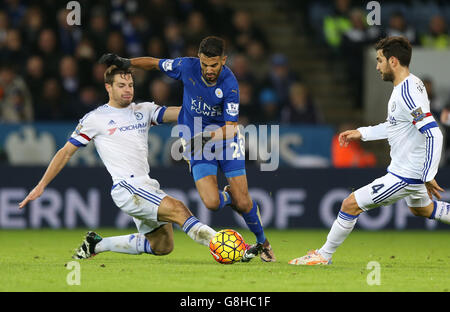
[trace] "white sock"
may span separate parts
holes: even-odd
[[[208,226],[202,223],[195,217],[191,215],[185,222],[182,227],[183,231],[192,239],[197,242],[203,245],[208,246],[210,241],[212,237],[214,237],[217,232]]]
[[[336,250],[344,241],[353,229],[357,221],[357,216],[353,216],[345,213],[340,210],[338,216],[334,222],[330,231],[327,237],[327,241],[318,252],[327,260],[331,259],[332,255]]]
[[[450,224],[450,204],[445,202],[439,201],[433,201],[434,205],[434,209],[432,214],[429,219],[435,219],[433,220],[439,221],[446,224]]]
[[[148,241],[144,235],[137,233],[126,235],[121,236],[109,237],[104,238],[95,246],[95,253],[99,253],[107,251],[138,255],[136,254],[146,253],[153,254],[153,252]]]

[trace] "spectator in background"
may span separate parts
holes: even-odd
[[[15,27],[16,28],[20,27],[20,24],[22,19],[25,14],[26,10],[26,5],[19,0],[6,0],[2,6],[8,15],[11,27]]]
[[[380,36],[380,30],[376,25],[369,27],[367,26],[365,13],[360,9],[355,8],[351,10],[349,14],[351,23],[351,28],[343,34],[341,46],[343,52],[342,54],[345,59],[347,67],[347,71],[349,74],[350,83],[353,87],[355,94],[355,101],[354,106],[360,108],[362,107],[363,89],[363,73],[364,51],[368,45],[375,42]]]
[[[299,82],[295,82],[290,86],[289,91],[289,104],[282,109],[282,115],[281,122],[291,124],[317,124],[321,122],[321,117],[312,98],[309,94],[307,87],[303,84]]]
[[[239,94],[240,100],[239,111],[239,123],[245,126],[249,124],[254,124],[252,123],[258,122],[258,107],[254,95],[254,89],[251,83],[247,81],[239,81]]]
[[[0,121],[5,122],[10,122],[14,123],[21,122],[30,122],[34,120],[34,115],[31,95],[24,80],[16,72],[11,64],[7,64],[0,68]]]
[[[85,36],[79,43],[76,48],[74,55],[79,68],[79,77],[81,81],[90,81],[93,79],[92,72],[92,68],[96,61],[96,52],[93,45],[89,39]]]
[[[70,11],[65,8],[58,10],[57,19],[58,24],[57,28],[57,32],[59,40],[59,47],[60,51],[64,54],[74,54],[76,46],[81,39],[82,35],[82,31],[78,26],[74,25],[69,25],[67,22],[67,17]]]
[[[147,55],[151,55],[156,58],[165,58],[165,57],[168,53],[166,50],[164,43],[159,37],[151,37],[147,44]]]
[[[122,34],[118,31],[113,31],[108,34],[106,45],[106,48],[109,53],[112,53],[125,57],[127,56],[126,52],[124,39]]]
[[[274,90],[268,88],[264,88],[259,95],[259,102],[260,112],[258,122],[262,124],[270,124],[279,123],[280,119],[280,109],[277,96]]]
[[[270,68],[269,63],[267,60],[267,56],[266,51],[263,45],[260,41],[256,40],[251,40],[248,45],[246,51],[247,58],[249,66],[252,72],[255,76],[255,78],[258,83],[262,82],[264,78],[268,73]]]
[[[179,105],[178,103],[174,103],[171,99],[171,89],[170,84],[165,81],[164,79],[160,78],[156,79],[155,79],[150,83],[149,90],[150,95],[147,99],[149,98],[157,104],[163,106],[180,106],[181,104],[181,99],[179,99]]]
[[[43,83],[43,88],[39,97],[35,98],[35,121],[59,121],[67,119],[71,117],[68,112],[67,101],[64,100],[62,96],[62,89],[58,79],[56,78],[47,78]],[[74,115],[73,118],[76,119],[79,115]]]
[[[96,89],[92,86],[88,86],[81,87],[79,98],[79,106],[75,111],[79,118],[86,114],[97,107],[102,104],[98,93]]]
[[[169,18],[173,18],[174,14],[176,17],[178,13],[175,8],[176,4],[176,1],[156,0],[147,0],[144,5],[143,10],[144,14],[150,22],[152,26],[151,27],[156,31],[156,35],[160,37],[164,37],[164,31],[162,27],[167,24]]]
[[[34,55],[27,59],[26,68],[25,81],[29,89],[33,102],[34,110],[36,114],[35,118],[38,119],[37,113],[36,108],[37,110],[37,101],[40,97],[42,92],[44,79],[45,79],[44,72],[44,65],[41,57]]]
[[[36,46],[38,40],[39,34],[43,27],[43,19],[44,19],[42,11],[40,7],[36,6],[31,6],[33,7],[28,8],[24,18],[24,22],[22,28],[24,35],[24,41],[27,46]],[[1,16],[0,19],[1,21]]]
[[[265,48],[269,47],[267,40],[263,32],[256,26],[252,23],[251,17],[249,13],[243,10],[239,10],[234,13],[232,21],[233,34],[231,40],[233,40],[233,44],[239,52],[244,52],[249,43],[253,40],[257,40],[263,44]]]
[[[299,81],[298,75],[292,71],[290,69],[286,55],[278,53],[272,56],[271,61],[271,66],[270,71],[267,76],[263,82],[263,87],[272,89],[276,92],[277,98],[279,102],[280,107],[289,104],[289,90],[291,86],[294,82]]]
[[[417,43],[417,35],[416,31],[413,26],[409,25],[408,24],[403,14],[399,11],[392,13],[389,19],[389,26],[385,32],[385,37],[400,36],[406,37],[412,45]]]
[[[164,36],[170,58],[175,58],[183,56],[185,45],[185,41],[182,35],[182,32],[179,24],[175,21],[170,21],[166,26],[164,30]]]
[[[350,0],[334,0],[334,9],[332,14],[324,17],[323,24],[323,30],[325,41],[335,52],[339,52],[341,44],[342,37],[344,33],[350,30],[352,26],[349,14],[350,12]]]
[[[9,27],[9,23],[8,16],[5,12],[0,10],[0,48],[1,48],[6,44],[7,34]]]
[[[106,16],[106,12],[100,7],[96,7],[91,10],[91,16],[89,20],[89,26],[87,34],[94,46],[95,51],[97,51],[96,57],[106,52],[107,46],[107,40],[109,32],[109,27],[108,22]]]
[[[6,44],[0,50],[0,64],[5,63],[13,64],[20,72],[24,72],[24,61],[28,56],[27,49],[23,45],[21,35],[19,29],[9,29],[7,33]]]
[[[98,93],[102,103],[106,103],[108,100],[108,95],[105,89],[104,82],[104,74],[107,68],[106,64],[101,64],[97,62],[93,64],[92,71],[92,79],[90,83],[91,83],[93,87],[95,87]]]
[[[59,62],[61,55],[58,49],[56,36],[53,30],[49,28],[44,28],[39,35],[37,51],[35,52],[44,60],[44,67],[49,75],[54,76],[58,75]]]
[[[62,84],[64,92],[71,97],[76,97],[80,88],[80,81],[78,75],[78,66],[76,61],[73,56],[68,55],[63,57],[60,62],[60,77]]]
[[[256,82],[255,76],[254,76],[248,63],[248,61],[246,55],[240,53],[233,56],[230,68],[238,81],[238,82],[242,81],[246,81],[253,84]]]
[[[430,48],[437,50],[444,50],[450,48],[450,37],[447,31],[447,26],[445,21],[443,17],[439,15],[436,15],[431,18],[429,26],[429,33],[425,34],[421,36],[421,44],[423,47]]]
[[[234,10],[230,8],[227,0],[207,0],[209,5],[210,6],[201,6],[204,10],[204,15],[207,20],[208,25],[210,25],[213,33],[218,34],[222,34],[222,38],[226,38],[226,40],[231,40],[233,34],[232,27],[227,27],[229,24],[227,23],[232,21],[234,13]],[[225,23],[218,23],[218,21],[222,21]],[[224,24],[227,25],[225,28]]]
[[[341,147],[338,138],[340,133],[350,129],[355,129],[354,125],[350,124],[341,124],[338,133],[333,136],[332,142],[331,153],[333,166],[336,168],[348,168],[355,167],[359,168],[370,167],[374,167],[376,164],[376,158],[374,154],[365,151],[361,146],[360,141],[351,141],[347,147]]]
[[[197,45],[204,38],[210,34],[209,30],[204,17],[202,13],[198,11],[193,11],[189,14],[184,32],[184,36],[187,42],[193,43]]]

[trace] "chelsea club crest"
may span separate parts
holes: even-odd
[[[137,120],[141,120],[143,118],[143,114],[139,112],[137,112],[136,111],[135,116]]]

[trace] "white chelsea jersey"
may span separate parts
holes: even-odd
[[[91,141],[93,141],[98,152],[108,171],[111,175],[114,183],[133,177],[145,176],[149,174],[148,153],[148,131],[151,126],[157,124],[162,123],[162,117],[166,108],[157,105],[152,102],[145,102],[137,104],[133,102],[127,108],[115,108],[107,104],[101,106],[86,114],[80,121],[76,129],[69,140],[74,145],[80,147],[86,146]]]
[[[365,141],[381,139],[387,139],[391,148],[391,162],[388,168],[388,171],[403,178],[407,178],[410,183],[420,183],[432,180],[436,175],[441,155],[442,145],[442,135],[434,118],[430,112],[430,105],[425,87],[422,81],[416,75],[411,74],[394,88],[388,104],[388,114],[386,122],[375,126],[358,128],[362,135],[362,140]]]

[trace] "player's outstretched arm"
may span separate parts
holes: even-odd
[[[78,148],[70,142],[67,142],[64,147],[63,147],[55,154],[42,178],[35,188],[30,192],[27,196],[19,205],[19,209],[22,209],[29,202],[36,199],[41,196],[45,189],[47,185],[51,182],[67,163]]]
[[[108,53],[103,55],[99,60],[99,63],[108,65],[108,67],[114,65],[122,69],[127,69],[130,67],[138,68],[146,70],[159,70],[159,59],[151,57],[141,57],[129,59],[128,58],[124,58],[112,53]]]
[[[134,58],[130,59],[131,66],[135,68],[138,68],[146,70],[159,70],[159,63],[160,59],[155,58],[151,57],[137,57],[139,58]]]
[[[179,107],[167,107],[167,108],[164,113],[163,118],[163,122],[166,123],[170,123],[177,122],[178,120],[178,116],[181,109],[181,106],[177,106]]]
[[[348,130],[341,133],[340,132],[338,139],[341,147],[342,146],[347,147],[350,142],[350,141],[359,140],[362,138],[362,134],[357,130]]]

